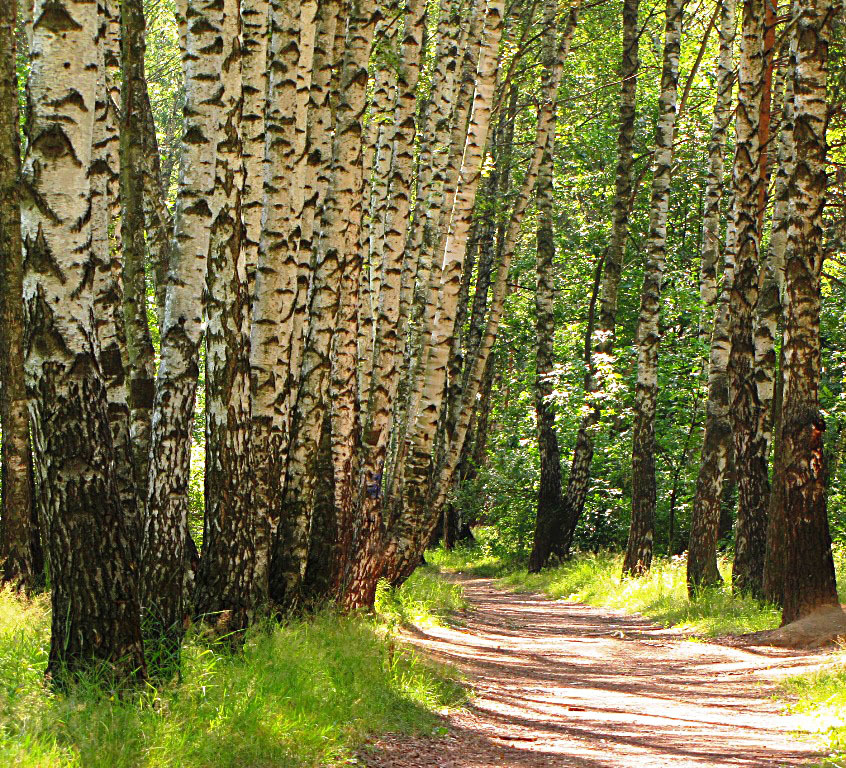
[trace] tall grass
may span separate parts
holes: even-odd
[[[446,570],[467,571],[477,575],[498,577],[500,586],[516,591],[532,591],[544,593],[550,597],[641,614],[666,626],[672,626],[697,635],[708,637],[732,633],[743,633],[773,628],[779,625],[780,615],[777,608],[745,596],[733,594],[729,586],[729,562],[722,560],[720,566],[725,580],[722,586],[700,590],[691,600],[688,596],[685,579],[686,561],[680,557],[655,559],[649,573],[641,578],[621,578],[622,555],[615,553],[583,554],[538,574],[531,574],[519,563],[499,560],[480,549],[464,549],[451,552],[435,551],[426,556],[430,562]]]
[[[7,592],[0,593],[0,764],[25,768],[113,768],[288,767],[330,765],[343,763],[369,735],[392,731],[424,731],[437,725],[436,711],[462,702],[464,691],[448,674],[393,642],[388,626],[412,618],[431,620],[462,603],[458,586],[434,587],[431,575],[419,575],[399,591],[380,590],[380,613],[375,617],[342,617],[330,611],[282,625],[269,621],[250,630],[243,651],[233,654],[223,645],[211,644],[198,635],[189,636],[184,649],[182,681],[118,694],[96,679],[84,680],[66,693],[53,692],[44,682],[49,636],[49,605],[46,597],[25,601]]]

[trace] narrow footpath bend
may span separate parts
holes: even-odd
[[[822,654],[691,642],[644,619],[602,609],[498,590],[491,580],[459,576],[472,609],[464,626],[429,628],[409,634],[407,640],[437,660],[457,667],[466,675],[476,693],[469,707],[448,716],[446,736],[417,739],[391,735],[360,756],[368,768],[487,768],[492,765],[519,768],[719,768],[730,766],[765,768],[806,765],[816,754],[814,740],[794,738],[807,722],[802,717],[786,715],[772,696],[776,678],[821,662]]]

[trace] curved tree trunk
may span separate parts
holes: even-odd
[[[667,0],[663,64],[650,210],[649,237],[637,335],[638,363],[632,450],[632,521],[623,566],[623,574],[639,575],[649,569],[652,557],[656,495],[655,464],[655,416],[658,388],[657,374],[658,360],[660,300],[666,257],[667,221],[676,116],[681,27],[685,0]]]

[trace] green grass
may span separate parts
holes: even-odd
[[[519,563],[500,560],[478,549],[464,549],[451,552],[435,551],[427,554],[427,561],[445,570],[461,570],[483,576],[497,577],[500,586],[515,591],[530,591],[544,593],[551,597],[640,614],[666,626],[672,626],[699,636],[712,637],[725,634],[750,632],[777,627],[781,618],[778,609],[745,596],[735,596],[727,586],[703,589],[692,600],[688,598],[685,580],[685,562],[683,558],[656,558],[648,575],[641,578],[621,578],[622,556],[613,552],[594,555],[582,555],[539,574],[531,574]],[[720,562],[724,577],[728,576],[728,562]]]
[[[831,754],[821,765],[842,768],[846,767],[846,659],[841,656],[834,664],[818,672],[790,678],[782,684],[782,691],[792,699],[790,706],[791,711],[809,715],[815,724],[817,730],[826,740]]]
[[[424,732],[438,726],[436,712],[463,702],[464,690],[452,676],[395,642],[389,628],[400,621],[433,620],[463,605],[460,589],[422,572],[399,590],[380,590],[377,617],[341,617],[329,611],[281,626],[270,621],[249,631],[243,652],[234,654],[197,636],[188,637],[183,654],[183,682],[148,686],[120,696],[94,680],[84,681],[65,694],[47,688],[43,676],[48,648],[49,603],[45,595],[30,602],[0,591],[0,765],[41,768],[227,767],[294,767],[342,764],[369,736],[389,731]]]

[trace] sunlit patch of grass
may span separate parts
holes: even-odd
[[[730,565],[725,559],[720,564],[725,581],[722,586],[700,590],[692,600],[688,597],[685,578],[685,558],[656,558],[648,574],[639,578],[621,578],[622,556],[616,553],[580,554],[568,561],[537,574],[529,574],[524,566],[512,562],[502,561],[482,551],[467,548],[447,553],[439,550],[427,554],[428,561],[444,569],[498,577],[499,585],[510,590],[540,592],[555,598],[641,614],[668,627],[672,626],[701,636],[712,637],[724,634],[752,632],[777,627],[781,616],[777,608],[745,596],[733,594],[728,584]]]
[[[427,731],[437,726],[436,712],[464,701],[464,689],[443,669],[434,666],[394,641],[387,629],[391,616],[343,617],[331,611],[281,625],[267,620],[249,631],[243,651],[236,653],[193,634],[185,642],[181,682],[144,686],[118,696],[97,680],[83,680],[66,693],[53,692],[44,682],[49,632],[49,605],[45,597],[30,601],[5,592],[0,593],[0,764],[28,768],[116,768],[310,766],[331,765],[346,760],[369,735],[393,731]],[[390,597],[408,616],[422,619],[460,603],[460,593],[454,585],[435,586],[431,575],[417,578]]]
[[[398,589],[391,588],[384,582],[380,583],[377,593],[376,610],[388,623],[395,624],[411,623],[422,625],[441,623],[453,614],[463,611],[468,607],[461,586],[439,577],[436,569],[429,566],[424,566],[417,569],[407,581]]]
[[[791,698],[789,705],[791,711],[810,716],[818,733],[825,738],[831,753],[820,765],[841,768],[846,767],[846,656],[841,654],[834,664],[819,671],[787,679],[782,684],[782,691]]]

